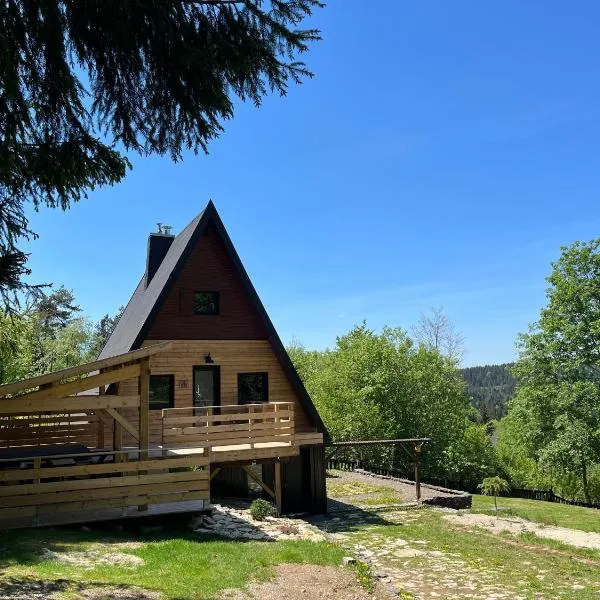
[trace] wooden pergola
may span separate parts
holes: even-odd
[[[414,463],[415,483],[415,490],[417,502],[421,499],[420,467],[420,457],[422,450],[424,444],[431,440],[431,438],[419,437],[415,438],[407,438],[380,440],[366,440],[340,441],[336,442],[332,441],[326,443],[326,446],[333,448],[326,456],[326,460],[331,459],[336,452],[345,447],[366,446],[374,446],[393,445],[401,447],[408,455]],[[407,446],[412,446],[412,454],[407,448]]]
[[[137,440],[140,459],[147,458],[149,446],[149,393],[150,357],[169,348],[172,342],[165,342],[131,352],[8,384],[0,385],[0,417],[26,417],[33,414],[83,412],[97,415],[100,424],[113,419],[113,450],[121,450],[123,428]],[[125,396],[105,393],[106,386],[139,377],[139,395]],[[126,419],[119,411],[124,408],[138,408],[138,421],[137,426]],[[97,448],[104,448],[103,427],[99,426]]]

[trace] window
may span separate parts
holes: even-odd
[[[264,372],[256,373],[238,373],[238,404],[246,404],[268,402],[268,373]]]
[[[194,294],[194,303],[193,308],[196,315],[219,315],[219,292],[196,291]]]
[[[150,375],[149,400],[149,406],[151,410],[157,410],[174,407],[174,375]]]

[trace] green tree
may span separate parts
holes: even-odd
[[[8,307],[19,297],[13,292],[32,288],[22,278],[29,273],[26,254],[19,248],[20,240],[37,237],[30,227],[25,205],[67,208],[96,187],[121,182],[131,164],[122,151],[131,151],[146,155],[155,153],[179,160],[184,150],[206,151],[210,141],[221,133],[224,121],[233,117],[235,98],[258,105],[269,91],[285,95],[289,85],[312,75],[298,58],[319,35],[318,30],[301,28],[299,24],[321,4],[319,0],[154,0],[137,1],[89,0],[6,0],[0,10],[0,44],[3,50],[0,65],[0,127],[0,296]]]
[[[115,315],[106,314],[98,321],[94,327],[94,333],[95,337],[92,352],[96,358],[102,350],[108,339],[114,330],[124,311],[125,306],[121,306]]]
[[[498,511],[497,502],[497,496],[510,490],[510,488],[507,481],[498,476],[484,478],[482,483],[478,486],[484,495],[489,495],[493,496],[494,502],[494,507],[496,515]]]
[[[443,475],[444,463],[443,450],[454,440],[461,437],[467,425],[467,400],[464,393],[464,383],[457,371],[452,359],[442,356],[438,351],[421,346],[416,347],[403,330],[386,327],[381,333],[376,333],[363,323],[337,339],[335,348],[320,353],[308,352],[297,344],[289,351],[318,409],[334,439],[339,440],[384,439],[415,437],[431,437],[432,441],[426,445],[422,461],[424,472],[430,476]],[[373,461],[383,465],[395,464],[408,467],[408,459],[400,449],[384,448],[354,450],[348,457]]]
[[[588,473],[600,462],[600,415],[598,409],[600,395],[600,238],[587,243],[578,242],[562,249],[561,257],[553,264],[547,292],[548,304],[541,311],[540,318],[520,340],[520,356],[514,370],[518,383],[517,394],[509,405],[509,414],[517,441],[532,459],[563,476],[578,474],[582,494],[588,502],[591,498]]]
[[[468,422],[462,435],[452,439],[443,451],[443,466],[445,470],[445,476],[451,481],[459,482],[459,485],[464,486],[468,489],[472,489],[483,478],[497,471],[498,467],[496,452],[488,433],[486,424],[476,424]]]

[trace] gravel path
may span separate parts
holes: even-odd
[[[497,534],[505,532],[516,534],[531,532],[540,537],[551,539],[577,547],[583,548],[600,549],[600,534],[556,526],[547,526],[515,517],[508,518],[504,517],[497,517],[483,514],[457,513],[452,512],[443,518],[455,524],[470,527],[482,527],[491,532]]]

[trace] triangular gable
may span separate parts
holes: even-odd
[[[146,338],[164,302],[176,281],[192,251],[210,224],[214,226],[216,233],[223,243],[238,276],[246,292],[264,325],[269,342],[295,393],[309,418],[327,437],[326,429],[280,339],[237,253],[212,201],[174,240],[156,273],[147,287],[143,276],[116,327],[99,356],[104,358],[139,348]]]

